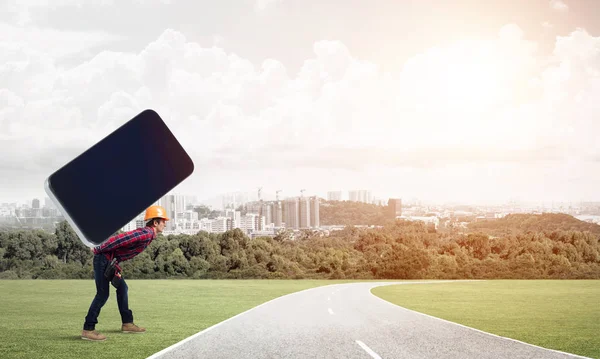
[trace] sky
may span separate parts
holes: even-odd
[[[473,203],[520,201],[600,201],[600,142],[595,140],[600,126],[600,2],[594,0],[416,1],[369,1],[247,0],[229,1],[127,0],[56,0],[3,0],[0,4],[0,152],[0,203],[45,197],[43,185],[45,178],[146,108],[157,111],[193,159],[196,171],[173,191],[208,199],[228,192],[261,190],[267,198],[282,190],[281,196],[326,195],[327,191],[366,189],[381,198],[416,198],[427,201]]]

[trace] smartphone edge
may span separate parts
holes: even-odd
[[[81,231],[72,219],[67,211],[63,207],[59,200],[55,196],[50,186],[50,175],[44,182],[44,188],[46,193],[52,201],[58,208],[72,228],[76,233],[83,244],[91,248],[95,247],[96,245],[88,240]]]

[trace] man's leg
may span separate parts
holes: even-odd
[[[142,333],[146,330],[137,326],[133,323],[133,316],[132,312],[129,307],[128,302],[128,287],[124,277],[122,278],[116,292],[117,292],[117,302],[121,316],[122,320],[122,331],[128,333]]]
[[[104,272],[109,262],[103,254],[94,255],[94,277],[97,291],[88,311],[84,324],[82,335],[82,339],[93,340],[104,340],[107,338],[95,331],[95,326],[98,322],[98,317],[102,308],[108,299],[109,297],[110,282],[104,277]]]
[[[117,302],[123,324],[128,323],[133,323],[133,316],[132,312],[129,307],[128,302],[128,287],[124,277],[123,276],[116,291],[117,297]]]

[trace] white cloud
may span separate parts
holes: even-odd
[[[550,0],[550,6],[553,10],[562,11],[568,11],[569,7],[561,0]]]
[[[593,116],[600,111],[600,40],[581,29],[557,40],[550,66],[537,52],[536,44],[525,40],[523,31],[513,24],[500,29],[496,38],[485,40],[467,40],[432,48],[409,59],[401,73],[383,73],[376,65],[357,60],[341,41],[316,41],[312,58],[307,59],[298,74],[292,74],[277,59],[268,59],[258,65],[218,47],[204,48],[187,40],[183,34],[169,29],[138,53],[101,52],[91,60],[69,69],[55,67],[54,56],[26,45],[2,44],[0,75],[0,99],[1,151],[12,153],[0,163],[4,172],[18,164],[43,177],[144,109],[156,109],[193,157],[199,172],[194,183],[207,183],[203,176],[219,176],[226,171],[245,170],[240,176],[248,182],[263,180],[260,170],[274,178],[292,168],[301,171],[313,167],[324,171],[363,170],[367,168],[389,168],[378,174],[391,189],[405,181],[398,177],[407,171],[423,181],[423,194],[434,184],[449,180],[457,194],[486,192],[492,182],[499,186],[512,175],[520,177],[525,173],[539,180],[542,173],[553,175],[545,182],[563,190],[567,181],[577,181],[577,190],[564,190],[572,195],[591,193],[589,179],[599,174],[600,147],[594,137],[600,128]],[[335,188],[336,176],[323,176],[321,185]],[[371,172],[355,173],[357,183],[376,176]],[[523,180],[525,191],[538,192],[535,181]],[[464,173],[472,173],[470,181]]]

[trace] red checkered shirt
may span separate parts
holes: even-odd
[[[122,262],[131,259],[141,253],[156,237],[156,233],[152,227],[143,227],[113,236],[101,245],[94,247],[94,254],[104,253],[110,260],[110,255],[114,255],[118,262]]]

